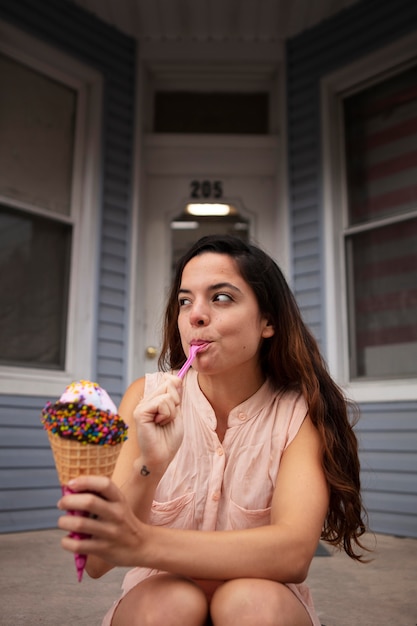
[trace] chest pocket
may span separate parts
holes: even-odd
[[[150,515],[150,524],[157,526],[167,526],[173,528],[193,529],[195,526],[195,494],[191,492],[168,501],[164,502],[159,502],[154,500]]]
[[[227,528],[233,530],[250,528],[254,528],[271,524],[270,523],[271,515],[271,507],[269,507],[262,509],[251,510],[245,509],[235,503],[236,502],[231,501],[229,503],[227,519]]]

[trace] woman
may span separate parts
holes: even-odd
[[[166,308],[163,346],[159,363],[161,371],[135,381],[126,392],[119,409],[130,429],[111,482],[103,477],[80,477],[70,484],[77,493],[60,499],[59,508],[87,510],[94,518],[61,517],[59,524],[63,530],[90,533],[92,538],[79,541],[65,537],[63,548],[88,554],[87,572],[97,578],[116,565],[135,567],[125,578],[122,597],[104,619],[103,625],[122,626],[165,625],[214,626],[319,626],[305,579],[320,538],[343,548],[350,557],[360,561],[360,537],[365,531],[360,491],[357,445],[343,395],[326,370],[314,339],[302,320],[294,298],[279,268],[266,253],[233,237],[209,236],[198,241],[179,262]],[[176,375],[194,343],[203,345],[183,381]]]

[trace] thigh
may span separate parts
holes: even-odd
[[[186,624],[190,626],[204,626],[208,615],[208,603],[204,593],[192,580],[169,574],[159,574],[148,578],[137,585],[124,596],[115,611],[111,624],[115,626],[182,626]]]
[[[259,579],[235,579],[225,583],[214,593],[210,608],[211,618],[214,626],[251,626],[255,624],[261,626],[311,626],[312,622],[304,606],[288,587],[275,581]]]

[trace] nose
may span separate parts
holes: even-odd
[[[199,327],[207,325],[209,322],[209,315],[207,310],[203,305],[198,303],[194,303],[190,313],[190,324],[193,326],[199,326]]]

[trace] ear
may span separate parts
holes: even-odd
[[[265,338],[269,338],[273,336],[275,332],[274,326],[267,320],[265,320],[265,324],[262,333],[262,337]]]

